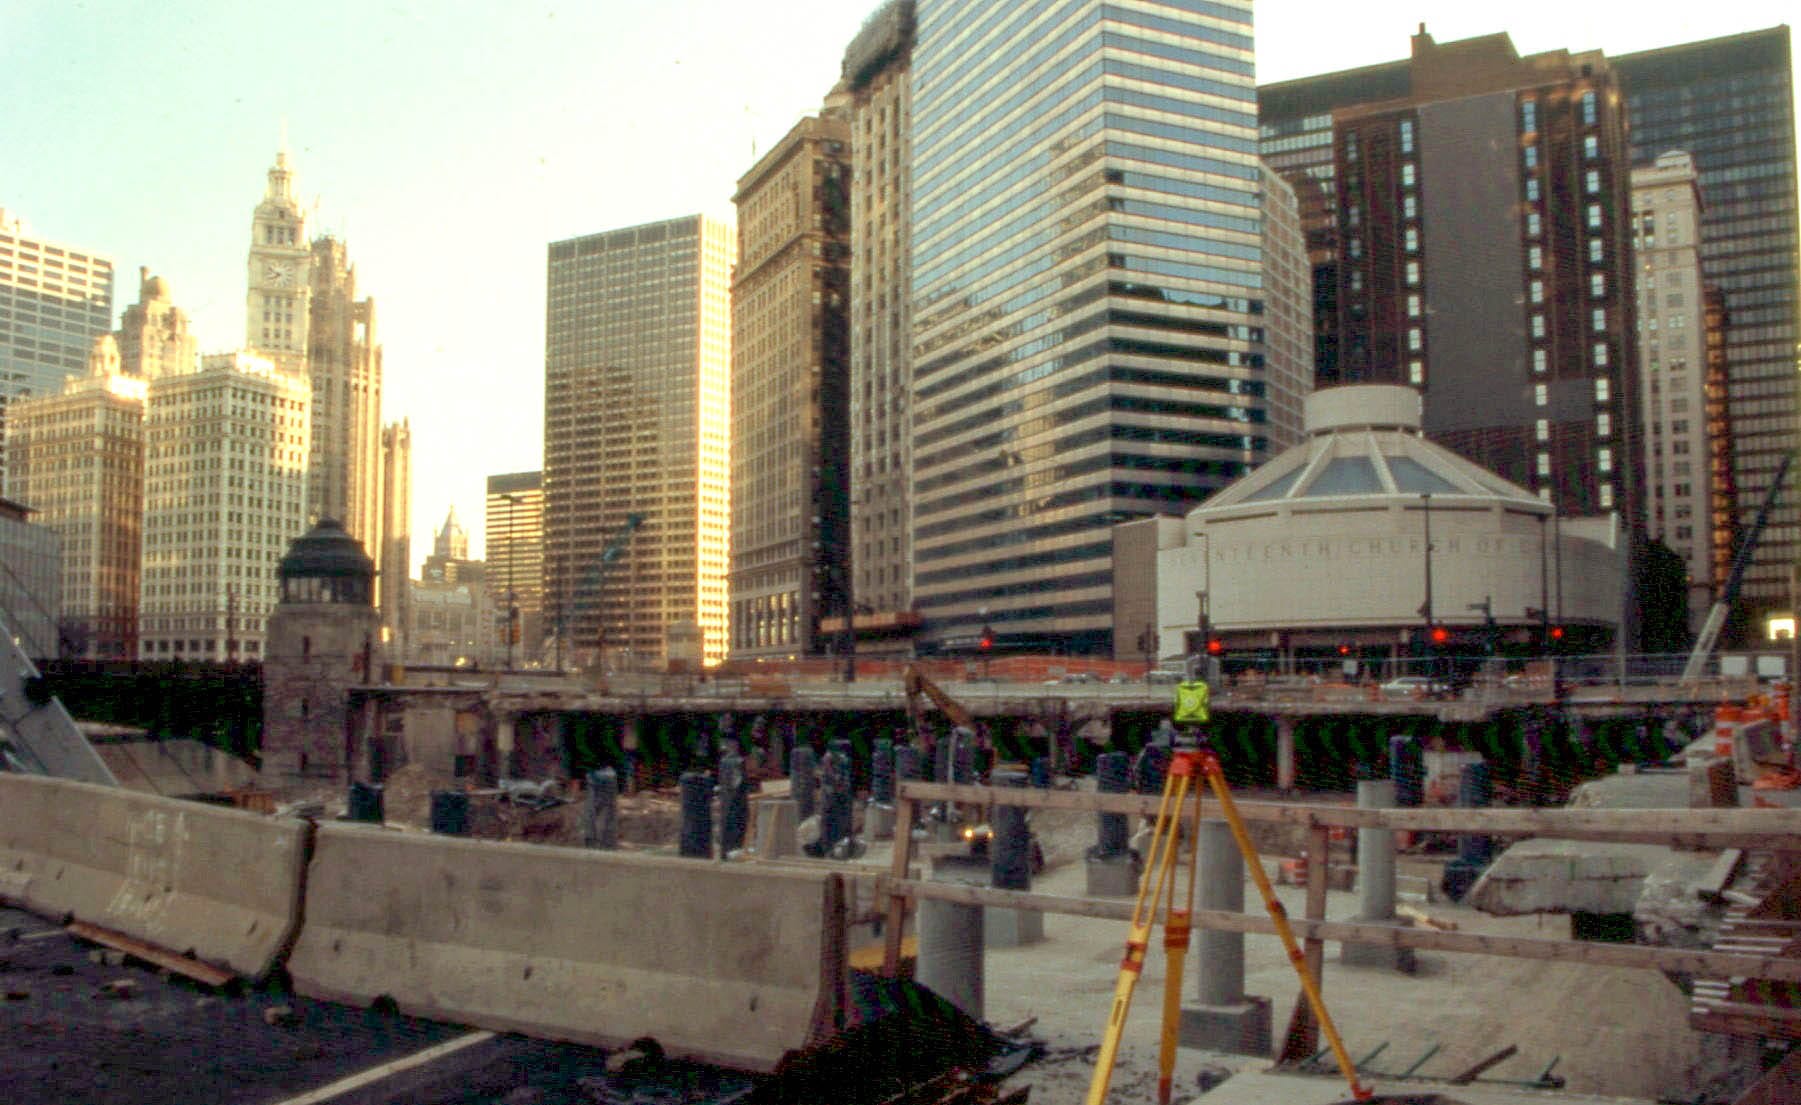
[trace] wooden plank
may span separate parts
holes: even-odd
[[[902,794],[896,797],[897,815],[894,829],[890,875],[891,885],[905,882],[910,870],[913,846],[913,826],[916,815],[917,802]],[[886,978],[899,978],[901,971],[903,933],[908,902],[906,898],[898,894],[892,894],[889,899],[884,927],[884,948],[882,972]]]
[[[1696,885],[1696,895],[1703,900],[1712,901],[1717,900],[1732,881],[1744,858],[1744,850],[1733,847],[1722,852],[1706,874]]]
[[[1628,944],[1614,944],[1486,935],[1466,932],[1438,932],[1429,929],[1291,918],[1290,924],[1297,937],[1454,953],[1478,954],[1654,970],[1700,976],[1757,978],[1801,982],[1801,958],[1738,955]],[[1130,922],[1132,902],[1069,897],[918,880],[887,879],[882,892],[916,900],[929,899],[972,905],[993,906]],[[1275,924],[1264,915],[1198,909],[1192,914],[1195,927],[1263,935],[1274,935]]]
[[[87,922],[75,921],[67,925],[64,931],[77,938],[110,947],[132,957],[170,971],[206,986],[217,988],[227,985],[238,977],[232,972],[173,952]]]
[[[1339,827],[1618,841],[1801,852],[1801,809],[1629,809],[1452,808],[1370,809],[1328,804],[1239,802],[1236,807],[1244,821],[1309,826],[1320,824]],[[1117,813],[1155,818],[1159,802],[1158,795],[1110,795],[1086,792],[1010,788],[1000,797],[990,787],[905,781],[898,788],[903,797],[926,801]]]

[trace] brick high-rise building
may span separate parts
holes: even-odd
[[[1643,516],[1630,234],[1630,179],[1624,104],[1616,76],[1599,53],[1550,52],[1521,58],[1504,34],[1439,45],[1422,29],[1415,37],[1403,95],[1351,104],[1317,103],[1305,115],[1331,117],[1336,361],[1319,369],[1320,383],[1405,383],[1422,389],[1426,435],[1511,481],[1537,490],[1568,513],[1591,514],[1617,510],[1637,525]],[[1283,85],[1264,96],[1280,102]]]
[[[910,299],[911,61],[915,28],[914,0],[888,0],[868,21],[843,55],[842,78],[850,95],[851,165],[850,400],[850,513],[854,604],[859,652],[907,654],[920,618],[913,609],[912,457]]]
[[[544,473],[546,602],[561,658],[637,665],[663,662],[670,628],[698,626],[708,664],[725,659],[730,500],[731,271],[737,252],[732,224],[698,215],[554,242],[548,247]]]
[[[737,193],[738,257],[732,287],[730,655],[735,658],[790,658],[840,651],[843,620],[854,597],[849,589],[848,336],[850,248],[850,131],[840,111],[802,120],[739,181]],[[839,633],[825,634],[821,622],[829,616],[838,619]]]
[[[1701,232],[1703,273],[1722,293],[1721,311],[1733,320],[1722,347],[1730,394],[1732,483],[1737,487],[1734,524],[1742,529],[1759,507],[1783,452],[1793,449],[1801,405],[1795,382],[1795,345],[1801,318],[1801,282],[1797,276],[1797,203],[1794,86],[1789,27],[1780,27],[1615,57],[1609,63],[1626,105],[1630,161],[1645,166],[1669,150],[1687,150],[1695,161],[1705,205]],[[1322,295],[1316,369],[1323,379],[1338,375],[1336,263],[1340,255],[1336,192],[1332,131],[1334,110],[1414,96],[1408,60],[1266,85],[1259,90],[1262,152],[1299,190]],[[1788,609],[1788,571],[1801,543],[1801,499],[1791,494],[1779,500],[1753,560],[1743,597],[1755,615]],[[1710,409],[1726,418],[1724,397]]]
[[[13,402],[8,430],[11,455],[6,493],[36,510],[34,521],[60,535],[62,548],[60,649],[78,658],[128,660],[137,658],[141,547],[144,499],[146,379],[122,373],[117,341],[111,334],[95,338],[88,374],[65,381],[61,394],[24,397]]]

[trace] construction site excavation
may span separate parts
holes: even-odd
[[[1168,1102],[1771,1102],[1795,1100],[1798,851],[1785,700],[1763,684],[1720,681],[1644,696],[1579,697],[1512,687],[1448,698],[1372,698],[1357,687],[1250,688],[1228,678],[1076,683],[940,680],[926,664],[856,683],[715,679],[642,687],[528,674],[395,673],[381,683],[346,679],[295,726],[277,659],[265,693],[260,771],[209,746],[72,722],[35,669],[12,692],[35,708],[8,728],[9,773],[0,773],[0,935],[13,1087],[28,1100],[172,1101],[176,1080],[221,1101],[985,1103]]]

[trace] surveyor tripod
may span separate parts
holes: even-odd
[[[1210,749],[1178,746],[1170,763],[1148,852],[1145,874],[1139,887],[1116,988],[1086,1105],[1104,1105],[1133,994],[1144,964],[1152,928],[1161,922],[1167,961],[1160,1035],[1158,1105],[1169,1104],[1181,1013],[1180,1006],[1183,970],[1192,928],[1202,796],[1197,777],[1210,786],[1299,979],[1306,998],[1357,1101],[1369,1101],[1374,1093],[1358,1081],[1356,1070],[1323,1003],[1318,983],[1311,972],[1232,798],[1218,758]],[[1181,902],[1176,899],[1176,875],[1179,865],[1187,871]],[[1191,822],[1184,833],[1182,823],[1185,807]]]

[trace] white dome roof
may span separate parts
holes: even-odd
[[[1477,498],[1550,514],[1551,507],[1532,492],[1486,470],[1421,436],[1421,397],[1412,387],[1389,385],[1352,385],[1321,389],[1305,397],[1304,416],[1308,439],[1271,459],[1244,478],[1208,499],[1189,516],[1201,518],[1253,504],[1301,503],[1348,500],[1416,499],[1422,495]]]

